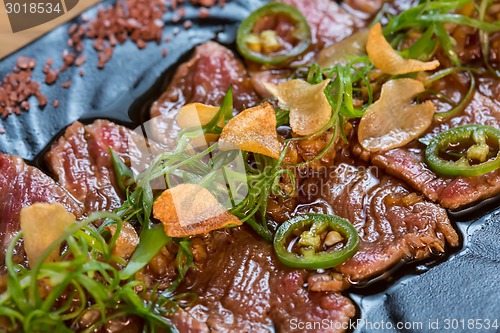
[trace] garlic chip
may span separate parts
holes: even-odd
[[[132,254],[135,250],[139,243],[139,237],[137,233],[131,224],[127,222],[124,222],[120,231],[120,233],[113,248],[113,255],[117,256],[124,259],[128,259]],[[116,225],[110,225],[105,228],[110,232],[112,237],[116,233],[117,227]]]
[[[425,90],[423,83],[417,80],[406,78],[387,81],[382,87],[381,95],[378,101],[371,105],[364,114],[359,124],[358,131],[358,138],[361,145],[364,149],[372,152],[383,151],[403,146],[420,136],[431,125],[435,111],[434,104],[430,101],[420,104],[413,104],[414,98]]]
[[[365,54],[366,50],[366,46],[369,30],[367,29],[363,29],[350,36],[320,51],[317,58],[318,65],[322,68],[329,68],[334,66],[337,64],[347,64],[349,57],[360,56]]]
[[[405,59],[398,54],[391,46],[383,35],[380,23],[378,23],[370,29],[366,46],[366,50],[372,63],[385,74],[396,75],[432,70],[436,69],[440,64],[438,60],[428,61],[430,62],[424,62],[414,59]]]
[[[206,188],[195,184],[181,184],[163,192],[153,205],[153,216],[162,222],[167,236],[180,238],[205,233],[231,225],[241,225],[242,223],[238,218],[228,212]]]
[[[30,267],[34,267],[43,253],[59,238],[64,234],[64,230],[75,223],[75,216],[67,212],[65,208],[60,203],[37,203],[21,209],[20,218],[21,229],[24,234],[24,247]],[[45,260],[45,262],[53,262],[59,260],[59,254],[60,248],[56,247]]]
[[[218,111],[219,111],[219,107],[217,107],[200,103],[190,103],[185,105],[179,109],[177,117],[177,121],[180,127],[184,129],[186,128],[198,126],[200,125],[203,126],[207,125],[215,116]],[[224,123],[222,118],[218,123],[219,127],[223,127]]]
[[[295,133],[301,136],[305,136],[313,134],[317,132],[325,126],[329,121],[332,115],[332,110],[324,93],[325,88],[331,80],[327,79],[320,83],[314,85],[302,80],[293,80],[277,85],[266,83],[264,85],[268,91],[278,99],[280,107],[290,111],[290,126]]]
[[[184,129],[191,128],[198,128],[201,130],[202,126],[207,125],[215,116],[219,110],[219,107],[217,107],[200,103],[189,103],[180,108],[177,115],[177,122],[180,128]],[[205,146],[211,142],[216,142],[218,138],[217,134],[208,133],[204,135],[205,137],[204,141],[202,136],[200,139],[196,138],[193,140],[195,146]],[[221,117],[217,124],[220,128],[224,126],[224,121]]]
[[[223,129],[218,142],[221,150],[239,149],[245,151],[261,154],[276,159],[280,157],[281,147],[276,128],[276,115],[274,109],[270,103],[266,102],[260,105],[243,111],[230,120]]]

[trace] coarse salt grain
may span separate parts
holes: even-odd
[[[67,81],[62,83],[61,86],[62,87],[65,89],[67,89],[71,86],[72,82],[73,81],[69,80]]]
[[[30,107],[29,98],[33,96],[37,98],[39,107],[44,107],[47,103],[47,98],[40,92],[40,84],[32,80],[32,70],[36,67],[36,62],[34,59],[27,57],[19,57],[12,73],[6,75],[0,84],[0,114],[4,119],[13,114],[19,114],[23,111],[27,111]]]
[[[210,13],[208,9],[203,7],[201,8],[200,8],[198,12],[198,16],[203,19],[206,18],[208,18],[210,15]]]
[[[189,29],[193,26],[193,22],[189,20],[186,20],[183,24],[184,29],[188,30]]]
[[[75,61],[75,65],[78,67],[82,66],[85,62],[86,60],[86,55],[84,54],[80,54],[76,59]]]

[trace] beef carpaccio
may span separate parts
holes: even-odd
[[[35,167],[27,165],[21,158],[0,153],[0,246],[2,250],[0,256],[0,264],[3,272],[3,264],[5,251],[10,244],[13,237],[20,229],[20,214],[21,208],[39,202],[57,202],[63,204],[68,211],[80,218],[83,214],[83,208],[79,202],[72,197],[70,193],[57,184],[54,180]]]
[[[364,282],[387,271],[401,261],[420,260],[430,256],[434,253],[444,253],[447,242],[451,246],[458,246],[458,237],[451,224],[444,209],[426,200],[416,193],[408,190],[401,182],[389,176],[385,175],[375,168],[369,168],[340,163],[336,168],[331,170],[319,180],[311,179],[322,187],[320,201],[325,207],[319,207],[351,221],[358,231],[361,241],[359,250],[353,257],[339,267],[338,270],[353,282]],[[311,181],[307,180],[309,187]]]
[[[105,223],[102,227],[105,241],[113,240],[112,262],[108,270],[128,269],[126,262],[148,258],[147,262],[133,263],[137,267],[128,277],[117,274],[119,286],[133,276],[133,297],[129,294],[117,303],[144,303],[149,312],[159,311],[166,325],[174,325],[179,332],[345,332],[356,315],[356,306],[346,293],[349,288],[368,286],[374,280],[388,276],[406,263],[432,259],[460,246],[460,238],[445,209],[459,209],[500,193],[500,169],[476,176],[445,176],[433,171],[425,157],[426,146],[438,133],[468,124],[488,125],[500,130],[500,100],[498,96],[498,80],[485,71],[475,71],[477,84],[467,106],[449,119],[431,118],[429,128],[399,147],[371,152],[361,145],[361,117],[333,114],[333,107],[337,101],[330,99],[326,103],[339,124],[320,133],[297,135],[292,124],[292,112],[307,104],[322,108],[321,98],[329,93],[336,94],[342,85],[331,91],[327,86],[337,78],[320,72],[321,81],[329,80],[313,102],[294,99],[299,106],[286,104],[287,96],[271,93],[272,85],[296,79],[304,81],[304,70],[316,62],[319,52],[366,28],[382,7],[384,11],[380,17],[383,24],[392,16],[417,5],[414,1],[345,1],[344,5],[328,0],[278,0],[277,3],[291,5],[302,14],[310,30],[309,47],[297,57],[281,65],[263,64],[212,40],[197,46],[188,60],[177,67],[166,89],[152,105],[149,116],[157,121],[150,125],[158,142],[146,142],[132,130],[107,120],[97,120],[87,125],[77,121],[67,127],[44,154],[47,173],[27,164],[21,158],[0,153],[0,246],[5,249],[20,228],[19,216],[22,208],[38,202],[60,202],[79,221],[96,212],[134,213],[131,216],[121,215],[131,232],[160,230],[164,242],[158,249],[148,243],[135,258],[118,257],[116,248],[128,240],[113,236],[118,231]],[[116,153],[125,168],[136,176],[151,165],[161,165],[171,157],[194,160],[193,169],[204,169],[203,159],[196,160],[198,147],[189,146],[189,156],[170,151],[157,160],[155,154],[164,153],[167,146],[183,135],[175,123],[180,108],[189,103],[204,103],[204,111],[218,107],[232,86],[233,118],[218,120],[209,134],[222,139],[224,132],[240,116],[258,108],[264,97],[268,102],[264,108],[288,112],[281,120],[286,123],[255,152],[247,147],[259,144],[240,145],[251,153],[246,162],[253,167],[270,139],[283,149],[283,161],[272,165],[281,172],[272,174],[272,187],[295,188],[286,195],[276,195],[271,189],[259,203],[268,202],[263,210],[245,209],[244,214],[253,214],[247,221],[237,210],[224,213],[233,214],[234,222],[202,232],[178,237],[168,223],[185,226],[178,209],[200,209],[194,198],[175,208],[165,223],[161,214],[155,214],[156,204],[165,198],[165,206],[173,206],[173,189],[148,188],[140,197],[133,194],[145,189],[137,179],[131,181],[125,189],[114,167],[112,151]],[[359,244],[339,265],[287,265],[271,240],[291,219],[312,213],[344,220],[353,229]],[[331,255],[343,247],[349,236],[334,228],[323,235],[303,236],[314,233],[303,226],[289,234],[293,239],[285,250],[306,259],[321,240],[324,254]],[[293,46],[295,34],[292,20],[285,15],[259,21],[250,39],[253,49],[264,50],[278,42]],[[449,31],[457,41],[457,58],[473,67],[482,61],[478,30]],[[363,99],[381,99],[383,80],[393,80],[395,75],[383,74],[373,63],[363,84],[369,81],[374,93],[364,85],[344,94],[350,95],[353,108],[363,104]],[[142,332],[142,326],[151,324],[138,310],[103,322],[94,332]],[[454,72],[434,87],[445,95],[464,97],[471,78]],[[98,324],[104,312],[84,312],[72,328],[82,330]],[[491,36],[490,66],[498,63],[498,35]],[[146,183],[148,187],[153,180],[169,181],[166,166]],[[156,294],[169,300],[161,306],[171,306],[173,311],[155,309]],[[15,260],[26,266],[22,244],[17,244]],[[258,122],[245,139],[269,130]],[[443,50],[436,48],[432,56],[448,67]],[[399,44],[412,43],[423,35],[421,32],[402,38]],[[445,102],[434,100],[437,113],[446,111]],[[190,180],[192,175],[180,168],[176,177]],[[148,229],[136,217],[147,211]],[[255,226],[259,216],[266,224],[265,232]],[[4,254],[0,254],[0,274],[5,272]],[[488,142],[490,150],[500,150],[500,144]],[[319,328],[296,323],[323,323]],[[370,54],[355,55],[363,58],[359,63],[368,61]],[[57,287],[41,283],[49,292]],[[99,270],[101,280],[111,279]],[[326,239],[340,237],[327,246]],[[299,118],[305,122],[310,115],[302,114]],[[421,102],[416,98],[410,101],[412,106]],[[250,178],[260,176],[254,168]],[[0,292],[9,291],[1,282]],[[317,73],[308,72],[307,81]],[[106,257],[107,253],[99,254],[99,261]],[[267,179],[258,178],[260,187]],[[0,331],[5,321],[0,316]],[[335,144],[327,148],[328,139]],[[275,114],[269,122],[275,124]],[[118,210],[128,204],[128,210]],[[325,154],[316,158],[324,148]],[[281,32],[287,37],[275,36]]]
[[[91,124],[86,126],[79,122],[75,122],[67,128],[62,137],[57,140],[46,155],[45,159],[51,173],[59,184],[72,194],[74,198],[83,203],[86,214],[103,210],[110,211],[120,206],[124,199],[124,192],[118,187],[110,153],[110,148],[130,166],[134,160],[136,166],[143,162],[148,163],[149,151],[140,150],[140,146],[144,141],[133,139],[137,136],[133,131],[105,120],[98,120]]]
[[[426,165],[424,155],[425,147],[422,143],[416,142],[404,148],[393,149],[383,153],[378,153],[368,157],[358,145],[354,147],[355,154],[360,154],[364,159],[369,158],[373,164],[380,167],[389,173],[401,179],[433,201],[440,203],[443,207],[455,210],[496,195],[500,192],[500,170],[494,171],[480,176],[468,177],[462,176],[453,178],[440,176],[434,172]],[[457,126],[471,124],[483,124],[500,128],[500,103],[491,97],[487,97],[477,90],[474,95],[472,100],[463,113],[444,122],[438,122],[429,130],[428,139],[436,134]]]
[[[187,276],[184,289],[199,294],[199,300],[187,310],[198,321],[205,322],[210,331],[223,332],[269,332],[273,327],[278,331],[312,332],[316,330],[298,329],[293,331],[289,323],[293,319],[302,322],[310,322],[326,320],[345,325],[355,313],[354,305],[348,298],[338,293],[320,293],[308,291],[304,286],[307,282],[309,274],[303,270],[298,271],[285,267],[274,255],[271,245],[253,234],[246,228],[236,228],[229,231],[216,231],[204,238],[207,260],[202,265],[200,270]],[[333,324],[331,330],[324,330],[331,332],[336,331]]]

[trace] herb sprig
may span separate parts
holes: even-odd
[[[119,229],[123,223],[121,217],[111,213],[96,213],[87,219],[67,228],[60,238],[44,251],[39,260],[30,271],[19,264],[15,264],[12,259],[15,245],[23,236],[22,231],[17,234],[7,250],[6,263],[8,275],[8,290],[0,295],[0,316],[8,318],[10,325],[9,331],[40,332],[54,331],[59,332],[72,332],[77,328],[83,332],[92,332],[111,319],[127,315],[142,318],[145,324],[145,331],[154,331],[159,328],[174,329],[167,317],[176,311],[178,307],[177,302],[171,298],[161,294],[151,295],[143,282],[130,278],[120,279],[121,272],[117,266],[117,259],[112,254],[112,249],[116,240],[107,241],[92,225],[94,221],[105,219],[114,221]],[[65,244],[61,261],[49,263],[43,261],[55,249],[62,245]],[[85,314],[95,313],[96,320],[86,323],[89,327],[83,327]]]

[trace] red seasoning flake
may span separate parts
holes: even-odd
[[[47,85],[51,85],[55,83],[57,80],[59,76],[59,71],[54,69],[51,69],[53,62],[51,58],[48,58],[46,62],[43,69],[43,73],[45,73],[45,82]]]
[[[46,106],[48,102],[48,101],[45,95],[42,94],[41,91],[37,90],[35,94],[36,97],[38,101],[39,106],[42,107]],[[37,82],[36,84],[39,86],[39,85]]]
[[[201,19],[208,18],[210,15],[210,13],[208,9],[203,7],[199,9],[198,14],[199,18],[203,18]]]
[[[183,24],[184,29],[186,29],[186,30],[191,28],[193,24],[193,22],[189,20],[186,20]]]
[[[62,83],[61,86],[62,87],[65,89],[69,88],[71,86],[72,82],[73,81],[69,80],[67,81]]]
[[[46,61],[46,62],[43,68],[43,73],[47,74],[51,67],[53,63],[53,62],[52,58],[48,58]]]
[[[139,39],[136,43],[138,48],[142,49],[146,47],[147,46],[146,42],[145,42],[141,39]]]
[[[162,51],[162,56],[165,57],[167,56],[168,52],[169,51],[165,48],[163,48]]]
[[[86,55],[84,54],[80,54],[76,59],[75,61],[75,65],[78,67],[82,66],[85,62],[86,60]]]
[[[186,13],[186,9],[183,7],[182,7],[178,9],[177,13],[172,20],[173,23],[177,23],[178,22],[184,17]]]
[[[83,38],[95,39],[93,45],[98,53],[98,67],[102,69],[112,56],[114,46],[124,43],[128,40],[132,40],[140,48],[147,47],[147,42],[156,41],[159,45],[162,40],[164,22],[163,15],[168,9],[166,0],[118,0],[112,7],[100,7],[96,17],[92,19],[82,16],[83,24],[72,24],[68,31],[70,37],[67,44],[79,53],[83,50]],[[225,5],[225,0],[190,0],[192,4],[202,6],[199,12],[200,18],[208,17],[209,13],[207,9],[217,4],[221,6]],[[170,10],[177,11],[174,21],[180,21],[185,15],[185,8],[178,6],[186,0],[170,0]],[[63,55],[64,63],[63,70],[75,63],[77,66],[80,61],[74,59],[74,54]],[[183,25],[185,29],[191,28],[192,22],[187,20]],[[178,34],[179,30],[174,30],[174,35]],[[166,37],[164,41],[168,42],[170,38]]]
[[[129,39],[136,43],[139,48],[144,48],[151,41],[155,41],[159,44],[162,40],[163,28],[164,24],[163,19],[163,15],[168,9],[164,0],[120,0],[110,7],[100,7],[97,14],[97,17],[90,20],[77,27],[71,26],[68,32],[70,36],[68,44],[73,46],[78,52],[84,47],[82,41],[84,38],[95,39],[94,47],[98,52],[98,67],[102,69],[110,59],[113,53],[113,48],[115,45],[122,44]]]
[[[72,52],[69,52],[65,49],[62,54],[62,56],[64,63],[61,68],[60,70],[61,72],[65,71],[68,67],[72,66],[75,62],[76,56],[76,54]]]
[[[17,60],[17,64],[16,64],[19,69],[33,69],[36,65],[36,61],[33,59],[28,57],[20,56]]]
[[[49,69],[45,77],[45,82],[47,85],[51,85],[55,83],[57,80],[59,76],[59,71],[54,69]]]
[[[102,69],[105,65],[110,59],[113,53],[113,48],[111,47],[107,47],[98,53],[98,68]]]
[[[83,70],[79,70],[79,72],[78,72],[81,77],[83,77],[85,75],[85,71]]]
[[[34,95],[38,100],[38,104],[41,108],[47,104],[47,98],[39,91],[40,83],[32,81],[32,70],[36,67],[36,62],[34,59],[27,57],[19,57],[12,73],[7,74],[0,83],[0,115],[5,119],[11,114],[19,114],[23,111],[28,111],[31,105],[27,100]]]
[[[54,108],[58,108],[59,104],[59,99],[58,101],[57,99],[53,101],[53,106]]]
[[[30,104],[29,102],[25,100],[26,101],[21,102],[21,107],[25,110],[29,110],[30,108]]]
[[[0,134],[4,134],[5,133],[5,129],[0,125]]]
[[[218,0],[191,0],[191,3],[195,5],[200,5],[206,7],[211,7],[215,5],[217,1]],[[221,1],[219,0],[219,4]]]
[[[78,24],[74,23],[70,26],[70,29],[68,31],[69,35],[70,35],[74,34],[77,30],[78,28]]]

